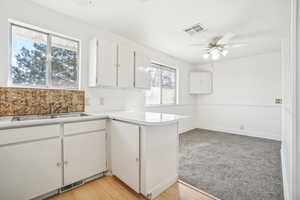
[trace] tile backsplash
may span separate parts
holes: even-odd
[[[84,91],[74,90],[64,90],[44,89],[18,88],[0,87],[0,116],[7,116],[30,115],[37,115],[57,113],[80,112],[85,112],[85,95]]]

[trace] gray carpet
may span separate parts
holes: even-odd
[[[276,141],[252,137],[242,136],[204,130],[193,130],[180,135],[180,153],[179,176],[181,180],[207,192],[223,200],[283,200],[283,191],[281,170],[280,147],[280,142]]]

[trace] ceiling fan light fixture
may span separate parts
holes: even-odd
[[[213,54],[212,56],[212,60],[218,60],[220,58],[220,54]]]
[[[220,51],[216,48],[215,48],[211,50],[210,53],[213,57],[215,54],[215,56],[220,54]]]
[[[227,49],[225,49],[220,53],[224,56],[227,56],[229,52]]]
[[[203,59],[207,60],[209,58],[210,54],[206,53],[204,54],[203,55]]]

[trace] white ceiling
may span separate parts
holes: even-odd
[[[105,28],[115,33],[126,37],[137,42],[164,52],[170,55],[195,64],[204,63],[202,56],[203,53],[200,47],[191,46],[190,44],[207,41],[207,38],[223,35],[228,32],[233,32],[236,36],[233,41],[245,41],[250,45],[232,50],[225,59],[252,55],[275,51],[280,49],[280,39],[288,34],[289,16],[289,0],[46,0],[30,0],[44,6],[53,9],[57,11]],[[191,36],[183,32],[183,29],[200,22],[209,29],[204,33],[195,36]],[[91,5],[87,5],[89,1],[93,1]]]

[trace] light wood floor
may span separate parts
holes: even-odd
[[[114,177],[108,176],[106,177],[100,178],[70,191],[52,197],[48,200],[146,200],[143,196],[139,195],[132,190],[116,178]],[[155,199],[157,200],[221,200],[206,193],[184,183],[178,182],[172,186]]]

